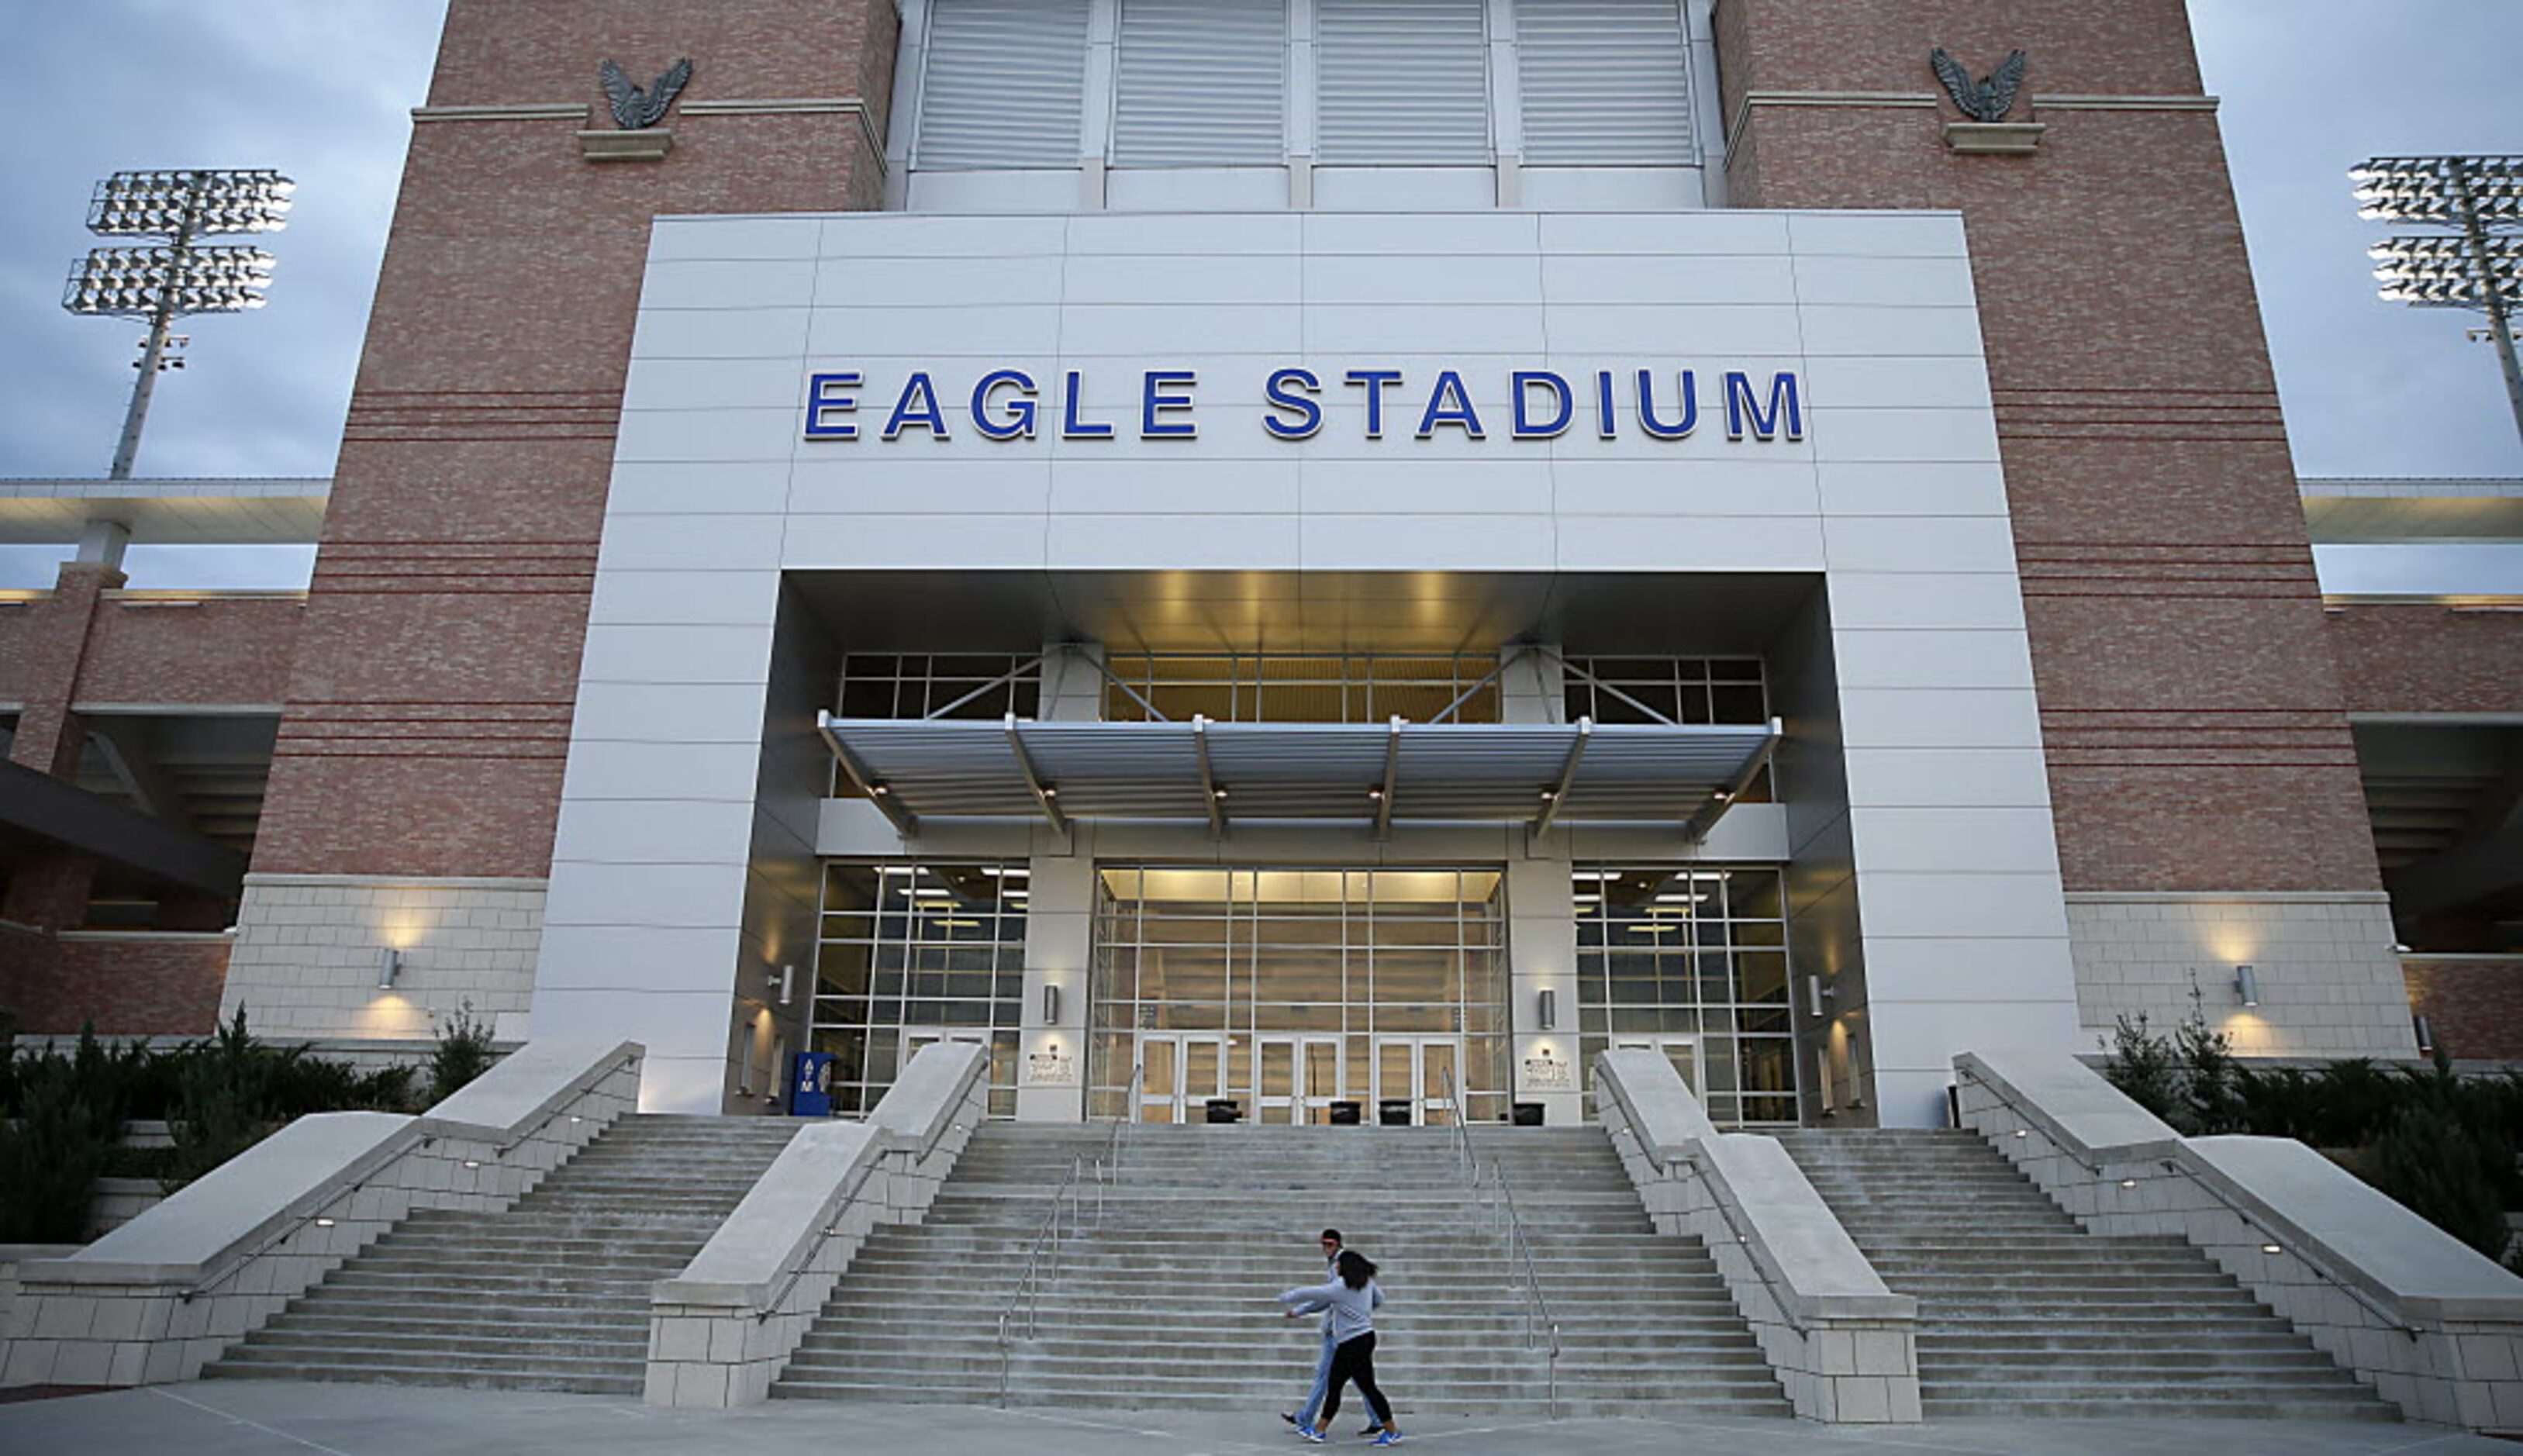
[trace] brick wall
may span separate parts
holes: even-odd
[[[1738,206],[1949,208],[1963,211],[1971,240],[2021,565],[2066,883],[2073,891],[2368,891],[2379,887],[2356,770],[2239,224],[2213,113],[2205,107],[2181,0],[2046,0],[1996,7],[1957,0],[1723,0],[1718,10],[1727,115],[1738,130],[1729,179]],[[2027,95],[2011,117],[2048,125],[2036,156],[1957,156],[1941,140],[1956,112],[1934,81],[1928,56],[1939,44],[1983,74],[2015,47],[2028,52]]]
[[[2443,957],[2406,958],[2403,963],[2411,1008],[2429,1019],[2437,1045],[2458,1059],[2523,1060],[2523,956],[2474,958]]]
[[[168,602],[107,598],[96,615],[78,683],[80,701],[222,706],[280,703],[304,610],[304,599],[294,596],[205,598]]]
[[[2327,623],[2349,709],[2356,713],[2523,714],[2523,612],[2455,609],[2432,604],[2356,604],[2330,608]]]
[[[85,933],[40,937],[9,931],[0,935],[0,956],[17,962],[0,989],[17,1017],[17,1030],[28,1034],[74,1033],[91,1020],[99,1035],[137,1035],[167,1038],[200,1036],[214,1032],[231,945],[225,935],[116,935]]]

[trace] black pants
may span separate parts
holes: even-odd
[[[1393,1424],[1390,1406],[1375,1381],[1372,1361],[1376,1336],[1370,1332],[1342,1342],[1335,1347],[1328,1378],[1328,1391],[1317,1421],[1327,1429],[1339,1411],[1344,1386],[1353,1381],[1357,1384],[1378,1423],[1387,1427]]]

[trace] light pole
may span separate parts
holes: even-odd
[[[136,245],[94,249],[74,265],[64,294],[64,306],[72,313],[147,319],[150,329],[137,365],[138,374],[109,476],[117,480],[129,478],[157,376],[165,368],[182,366],[167,357],[173,319],[193,314],[242,311],[262,306],[274,260],[259,247],[196,245],[199,238],[274,231],[284,226],[294,183],[273,170],[141,170],[118,172],[97,185],[86,225],[99,236],[166,240]]]
[[[2481,309],[2489,315],[2489,336],[2497,350],[2519,435],[2523,435],[2523,364],[2518,364],[2512,317],[2523,305],[2523,155],[2373,158],[2351,171],[2363,218],[2433,225],[2452,232],[2389,237],[2369,250],[2383,300],[2419,306]]]

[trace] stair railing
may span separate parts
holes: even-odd
[[[1023,1257],[1017,1287],[996,1319],[997,1340],[1002,1357],[1000,1402],[1004,1406],[1010,1397],[1015,1331],[1022,1310],[1024,1339],[1038,1339],[1039,1304],[1042,1286],[1057,1278],[1064,1210],[1069,1210],[1068,1229],[1073,1234],[1081,1225],[1076,1203],[1081,1196],[1077,1186],[1085,1174],[1086,1161],[1083,1156],[1073,1156],[1063,1179],[1051,1196],[1049,1208]],[[1099,1223],[1101,1215],[1101,1178],[1098,1182]]]
[[[1117,1185],[1121,1181],[1126,1131],[1138,1120],[1140,1096],[1145,1076],[1145,1066],[1143,1062],[1134,1067],[1133,1074],[1123,1096],[1120,1115],[1117,1117],[1109,1138],[1105,1163],[1109,1166],[1111,1180]]]
[[[1491,1210],[1511,1258],[1519,1260],[1525,1292],[1525,1342],[1527,1349],[1545,1349],[1547,1419],[1557,1420],[1556,1367],[1562,1352],[1559,1325],[1551,1315],[1533,1259],[1531,1245],[1523,1230],[1504,1163],[1493,1159],[1489,1171],[1500,1197],[1494,1206],[1481,1197],[1482,1176],[1468,1130],[1469,1125],[1452,1069],[1442,1071],[1445,1103],[1452,1118],[1458,1150],[1468,1174],[1468,1185],[1475,1207]]]

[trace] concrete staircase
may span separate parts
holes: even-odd
[[[205,1370],[207,1377],[321,1380],[572,1391],[637,1396],[643,1391],[648,1343],[650,1285],[682,1271],[799,1126],[780,1118],[640,1115],[623,1118],[508,1210],[493,1213],[419,1211],[295,1301],[284,1312]]]
[[[1546,1403],[1546,1356],[1526,1346],[1522,1272],[1490,1220],[1468,1206],[1452,1132],[1444,1129],[1155,1126],[1129,1130],[1124,1179],[1107,1190],[1102,1223],[1069,1244],[1039,1298],[1038,1338],[1016,1341],[1009,1397],[1019,1404],[1291,1409],[1302,1399],[1319,1347],[1315,1319],[1284,1320],[1272,1298],[1281,1289],[1322,1280],[1315,1237],[1329,1224],[1383,1267],[1377,1372],[1405,1425],[1412,1413],[1540,1415]],[[1556,1385],[1562,1413],[1790,1414],[1780,1387],[1700,1245],[1655,1235],[1605,1136],[1595,1129],[1476,1129],[1480,1155],[1506,1163],[1563,1346]],[[995,1330],[1057,1183],[1072,1157],[1102,1155],[1111,1128],[991,1125],[977,1132],[922,1226],[880,1231],[862,1250],[775,1389],[778,1397],[962,1402],[997,1399],[1003,1365]],[[1349,1431],[1365,1420],[1352,1392],[1339,1419]]]
[[[1925,1413],[1929,1420],[1971,1417],[2245,1417],[2274,1419],[2397,1419],[2396,1412],[2181,1239],[2092,1236],[1972,1132],[1912,1130],[1804,1131],[1781,1134],[1781,1140],[1890,1288],[1919,1298],[1919,1361]]]

